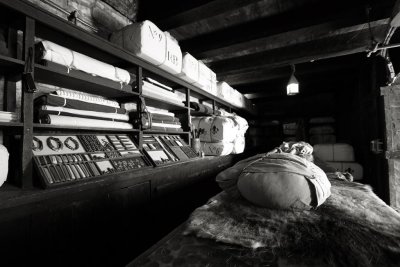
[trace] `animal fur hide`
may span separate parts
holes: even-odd
[[[333,179],[331,188],[332,194],[322,206],[315,210],[303,211],[288,211],[267,209],[255,206],[241,198],[234,198],[223,192],[214,197],[205,205],[195,210],[189,219],[185,234],[192,234],[222,242],[252,248],[255,253],[270,252],[279,257],[291,258],[297,265],[300,258],[302,263],[313,262],[318,258],[325,264],[329,266],[400,266],[400,215],[375,195],[370,187],[362,184]]]

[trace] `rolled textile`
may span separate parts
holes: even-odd
[[[41,59],[47,60],[55,63],[60,64],[69,68],[76,69],[90,74],[95,76],[99,76],[105,78],[118,82],[129,84],[130,80],[130,75],[127,71],[95,59],[61,46],[52,42],[43,40],[36,45],[37,53]]]
[[[132,129],[133,125],[129,123],[125,122],[119,122],[102,120],[73,117],[53,115],[46,115],[40,118],[40,123],[47,124],[62,126],[82,127],[105,128]]]
[[[8,122],[17,121],[19,118],[18,114],[13,112],[10,112],[0,111],[0,121],[4,122]]]
[[[144,96],[152,97],[157,99],[165,101],[166,100],[183,106],[183,104],[181,100],[172,92],[145,81],[144,81],[142,89],[143,89],[143,92],[142,92]]]
[[[38,97],[34,100],[35,105],[44,105],[64,107],[74,109],[101,112],[111,113],[126,114],[126,109],[113,107],[85,102],[80,100],[70,99],[50,94],[46,94],[48,95],[43,95]]]
[[[113,100],[109,100],[99,96],[91,95],[78,92],[74,92],[62,90],[58,90],[53,93],[61,97],[66,97],[64,98],[79,100],[90,103],[99,104],[113,107],[120,108],[120,104],[118,102]]]
[[[89,111],[59,107],[44,105],[46,106],[42,106],[38,107],[39,118],[40,117],[41,117],[48,114],[57,115],[77,117],[84,118],[89,118],[109,120],[122,121],[129,121],[129,116],[126,114],[109,113],[101,112]]]
[[[206,142],[201,142],[201,148],[205,155],[216,156],[223,156],[231,154],[233,150],[234,144],[230,142],[218,142],[214,143]]]
[[[179,122],[179,118],[174,117],[173,115],[157,114],[158,113],[149,112],[151,115],[153,121],[157,121],[162,123],[166,123]],[[137,111],[132,111],[129,113],[131,117],[137,117]]]
[[[180,123],[178,118],[178,121],[172,121],[162,120],[156,119],[153,117],[152,116],[152,121],[153,125],[155,123],[167,124],[176,125],[181,125],[181,123]]]
[[[181,124],[179,123],[180,124],[176,124],[160,123],[152,122],[152,127],[155,126],[153,127],[158,127],[173,128],[181,128]]]
[[[197,129],[200,133],[199,137],[202,142],[233,142],[237,135],[238,131],[238,124],[234,122],[231,118],[227,117],[219,116],[215,116],[211,117],[192,117],[192,123],[195,129]]]
[[[149,130],[156,131],[171,132],[183,132],[183,129],[181,128],[171,128],[161,127],[151,126],[153,127]]]
[[[6,181],[8,173],[8,167],[9,155],[8,151],[6,147],[0,144],[0,187]]]
[[[157,120],[164,121],[165,123],[170,122],[178,122],[180,121],[179,118],[172,116],[150,112],[152,119],[154,120],[152,121]]]
[[[221,113],[219,110],[215,110],[215,112],[212,107],[209,107],[205,105],[198,103],[194,102],[190,102],[190,107],[194,109],[195,111],[211,115],[221,115]]]

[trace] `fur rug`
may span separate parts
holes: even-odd
[[[235,199],[223,192],[214,197],[205,205],[195,210],[189,219],[185,234],[192,234],[222,242],[252,248],[254,252],[268,251],[279,257],[292,258],[295,262],[299,259],[304,263],[313,261],[317,258],[330,266],[400,266],[400,215],[376,196],[370,187],[361,184],[333,179],[331,188],[332,194],[323,205],[316,210],[304,211],[293,211],[273,210],[257,207],[243,199],[239,198]]]

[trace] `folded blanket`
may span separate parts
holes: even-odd
[[[73,117],[53,115],[45,115],[39,119],[40,123],[47,124],[62,126],[73,127],[84,127],[103,128],[132,129],[133,125],[129,123],[123,122],[108,121],[104,120],[92,119]]]
[[[45,105],[63,107],[74,109],[90,111],[102,112],[111,113],[125,114],[127,113],[125,109],[121,108],[112,107],[104,105],[97,104],[86,102],[80,100],[70,99],[62,97],[55,95],[50,94],[46,95],[42,95],[35,99],[34,103],[36,106],[41,105]]]
[[[320,258],[330,266],[399,266],[400,260],[400,215],[375,195],[370,187],[365,185],[336,179],[332,179],[331,197],[316,210],[302,211],[295,211],[275,210],[258,207],[239,197],[233,197],[223,192],[214,197],[205,205],[195,210],[188,221],[186,234],[194,234],[199,237],[208,238],[221,242],[252,248],[257,248],[256,253],[264,251],[273,253],[277,257],[288,257],[295,260],[300,258],[305,261]]]
[[[109,113],[101,112],[90,111],[74,109],[44,105],[45,106],[39,106],[38,109],[38,115],[39,117],[43,117],[45,115],[50,115],[48,114],[55,115],[70,116],[83,118],[98,119],[116,121],[129,121],[129,116],[126,114]]]

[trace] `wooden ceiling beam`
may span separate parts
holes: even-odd
[[[358,53],[363,52],[370,48],[371,44],[371,36],[368,28],[356,32],[347,33],[333,37],[320,39],[288,46],[267,51],[214,62],[208,66],[217,73],[217,79],[221,76],[231,75],[248,71],[254,71],[260,68],[275,68],[293,64],[298,64],[323,59]],[[384,20],[375,27],[371,29],[376,40],[382,40],[386,26],[387,20]]]
[[[340,21],[334,21],[322,24],[287,32],[281,33],[267,37],[253,40],[248,42],[235,44],[227,47],[206,52],[195,56],[200,59],[201,59],[206,63],[210,63],[228,59],[231,58],[248,55],[265,51],[293,45],[300,43],[312,41],[319,39],[334,37],[348,33],[353,33],[368,28],[368,23],[354,24],[360,19],[352,18],[342,20]],[[383,19],[376,21],[370,23],[371,27],[377,27],[383,25],[387,25],[388,19]]]
[[[298,8],[298,9],[277,15],[246,23],[242,23],[236,26],[223,29],[182,41],[180,44],[183,50],[188,51],[199,59],[204,59],[211,63],[212,58],[216,56],[232,53],[261,45],[261,48],[270,42],[269,36],[279,37],[280,33],[289,33],[291,37],[298,30],[305,29],[304,34],[308,35],[313,30],[313,26],[317,26],[315,30],[321,29],[329,32],[336,29],[362,24],[367,22],[365,3],[361,3],[358,1],[352,1],[345,5],[335,2],[322,2],[312,5],[312,9],[308,6]],[[372,21],[390,17],[391,5],[384,1],[374,5],[370,15]],[[252,44],[247,42],[253,41]]]
[[[263,68],[253,71],[224,76],[219,74],[218,80],[224,81],[228,83],[235,88],[240,85],[257,83],[264,82],[281,78],[286,78],[290,76],[291,72],[291,68],[288,66],[277,68]],[[337,58],[324,60],[296,65],[296,76],[300,76],[299,77],[311,74],[317,74],[339,70],[348,70],[354,68],[358,66],[362,56],[354,55],[353,56],[339,57]]]
[[[155,22],[162,30],[167,30],[179,41],[225,28],[281,13],[304,5],[319,2],[315,0],[279,1],[273,0],[216,0],[165,19]]]

